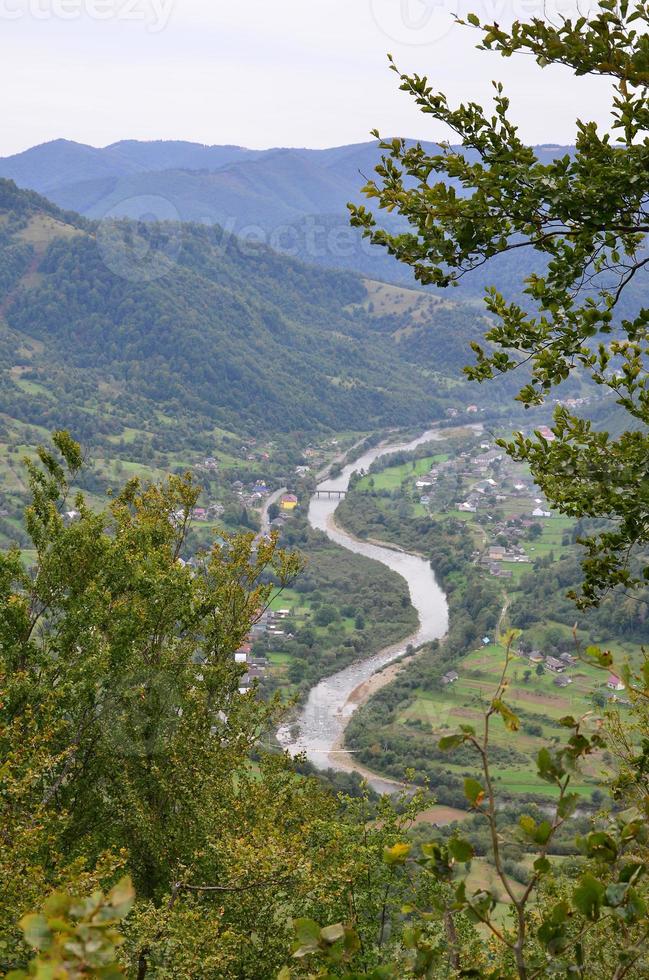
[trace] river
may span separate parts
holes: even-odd
[[[408,645],[416,646],[445,636],[448,625],[448,609],[445,595],[435,578],[428,562],[419,556],[357,540],[335,524],[334,513],[339,503],[338,499],[318,498],[315,494],[310,501],[308,516],[311,526],[324,532],[332,541],[353,552],[381,562],[402,576],[407,582],[412,602],[418,614],[419,626],[416,632],[401,642],[378,652],[322,680],[312,689],[296,723],[282,727],[277,734],[278,740],[293,755],[303,752],[316,768],[329,768],[345,771],[355,768],[347,752],[341,748],[344,729],[357,703],[352,697],[353,692],[382,668],[404,654]],[[398,451],[410,451],[422,444],[443,438],[438,429],[430,429],[411,442],[378,446],[366,452],[344,468],[338,477],[324,479],[317,489],[347,490],[352,474],[367,469],[381,456]],[[396,784],[372,775],[367,780],[377,792],[393,792]],[[292,735],[296,725],[299,733],[296,739]]]

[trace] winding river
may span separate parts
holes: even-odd
[[[384,667],[404,654],[408,645],[416,646],[444,636],[448,625],[448,609],[445,595],[436,580],[428,562],[419,556],[358,540],[347,533],[335,523],[334,514],[339,502],[337,498],[323,498],[315,495],[311,498],[308,515],[311,526],[324,532],[332,541],[353,552],[381,562],[402,576],[407,582],[412,602],[418,614],[419,626],[416,632],[399,643],[378,652],[364,660],[352,664],[319,682],[311,691],[296,723],[282,727],[277,734],[278,740],[293,755],[303,752],[316,768],[329,768],[345,771],[356,768],[348,753],[342,747],[344,729],[357,703],[354,692]],[[411,442],[379,446],[369,450],[343,469],[339,477],[326,479],[318,485],[318,490],[347,490],[352,474],[367,469],[381,456],[398,451],[409,451],[424,443],[440,440],[439,430],[430,429]],[[368,781],[377,792],[393,792],[396,784],[369,774]],[[299,734],[293,737],[296,728]]]

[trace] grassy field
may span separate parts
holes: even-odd
[[[497,766],[496,779],[508,792],[522,793],[531,792],[555,795],[553,788],[537,778],[533,760],[541,740],[551,744],[561,733],[558,720],[568,715],[581,716],[593,712],[589,725],[594,729],[597,725],[598,712],[590,698],[593,691],[605,690],[606,674],[591,666],[580,663],[564,675],[571,677],[572,683],[566,688],[557,688],[555,675],[548,671],[539,676],[533,665],[523,658],[515,657],[510,667],[506,701],[520,717],[520,730],[514,735],[506,730],[500,716],[493,716],[491,723],[491,743],[503,749],[513,748],[528,757],[529,762]],[[469,653],[459,661],[456,667],[460,677],[454,684],[432,691],[417,689],[414,700],[397,716],[397,726],[417,722],[429,726],[435,737],[456,730],[459,724],[472,724],[480,731],[485,709],[491,702],[503,671],[506,650],[499,644],[491,644]],[[595,788],[590,776],[597,774],[601,761],[593,756],[577,789],[587,795]],[[451,755],[447,768],[461,776],[467,766],[454,764]]]
[[[379,472],[364,476],[356,485],[357,489],[362,490],[373,488],[377,490],[391,490],[398,489],[406,481],[414,483],[421,476],[427,473],[435,463],[442,462],[448,458],[447,454],[440,453],[396,466],[389,467]]]

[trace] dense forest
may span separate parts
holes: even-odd
[[[421,366],[419,344],[399,340],[399,329],[409,322],[395,313],[388,322],[368,308],[366,285],[356,276],[313,269],[264,248],[230,238],[225,246],[219,229],[205,226],[119,222],[96,226],[58,211],[49,203],[4,181],[1,186],[2,324],[0,352],[3,377],[1,411],[23,421],[50,427],[65,423],[85,439],[93,433],[118,434],[124,425],[159,424],[163,412],[169,442],[179,421],[201,429],[218,426],[247,433],[350,428],[367,431],[386,424],[418,424],[440,414],[462,395],[438,382],[433,394],[427,373]],[[446,336],[454,342],[439,359],[438,372],[459,381],[462,358],[461,332],[472,335],[476,329],[474,310],[455,307],[452,314],[430,310],[429,324],[438,324],[437,343],[443,352]]]

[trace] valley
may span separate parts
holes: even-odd
[[[189,471],[202,488],[181,557],[189,563],[221,533],[258,532],[262,521],[306,558],[306,571],[274,604],[241,659],[250,661],[245,690],[258,677],[263,695],[297,696],[304,706],[302,720],[285,728],[281,741],[326,769],[346,727],[347,746],[378,787],[385,776],[402,783],[407,767],[429,782],[442,803],[460,807],[466,762],[444,765],[434,752],[418,769],[423,745],[459,718],[475,716],[501,669],[510,628],[514,628],[512,690],[524,727],[517,751],[504,749],[501,778],[512,797],[545,793],[526,773],[538,739],[552,737],[557,720],[576,698],[584,708],[600,690],[594,669],[548,672],[546,659],[568,654],[572,640],[559,580],[577,577],[574,522],[548,514],[523,468],[508,468],[488,433],[510,431],[515,422],[506,384],[470,389],[460,373],[468,343],[484,328],[477,307],[416,289],[311,267],[232,238],[224,251],[217,233],[205,227],[117,222],[110,237],[98,225],[0,179],[0,246],[5,258],[0,324],[0,449],[0,544],[19,543],[27,563],[33,558],[20,519],[28,494],[21,460],[57,426],[67,426],[82,442],[88,458],[77,485],[97,508],[128,478],[153,481]],[[421,648],[418,658],[351,717],[352,692],[407,649]],[[583,626],[575,635],[582,646],[605,639],[636,659],[644,628],[639,620],[627,636]],[[433,417],[444,420],[432,443],[422,436],[388,452],[395,430],[415,434]],[[321,470],[336,466],[321,487],[349,487],[347,499],[311,499]],[[555,597],[545,617],[536,615],[539,582]],[[369,447],[340,471],[337,460],[369,436]],[[446,640],[447,614],[442,592],[449,597],[451,622]],[[585,402],[578,383],[569,404]]]
[[[392,466],[388,456],[358,480],[336,511],[336,521],[360,540],[384,541],[425,554],[449,596],[450,628],[446,639],[435,643],[353,715],[347,727],[346,743],[363,766],[402,781],[409,766],[415,781],[427,781],[440,803],[462,807],[462,779],[478,773],[471,768],[471,755],[431,751],[431,743],[462,723],[478,725],[509,659],[508,701],[521,720],[514,743],[504,724],[494,724],[492,746],[498,765],[495,778],[505,798],[541,801],[552,789],[534,774],[533,759],[540,743],[553,739],[560,729],[559,720],[567,715],[584,716],[595,731],[607,706],[615,705],[623,713],[631,707],[623,680],[586,662],[585,648],[598,643],[634,665],[640,662],[646,634],[642,611],[616,625],[617,604],[610,599],[602,610],[576,616],[563,594],[578,579],[576,523],[551,514],[523,468],[510,463],[492,443],[476,435],[458,439],[451,452],[430,454],[438,446],[428,444],[426,456],[396,454]],[[603,768],[612,761],[594,756],[578,788],[586,799],[595,792]]]
[[[208,3],[155,0],[1,0],[3,123],[0,148],[0,977],[12,980],[646,980],[649,967],[649,2],[599,0],[589,9],[447,4],[444,0]]]

